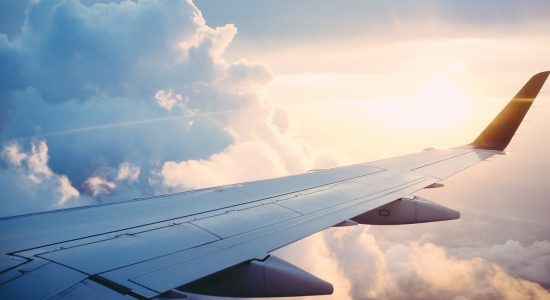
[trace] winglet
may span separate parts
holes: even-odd
[[[515,96],[472,143],[470,145],[476,148],[481,149],[503,151],[508,145],[531,105],[541,89],[550,73],[550,71],[546,71],[534,75],[520,90]]]

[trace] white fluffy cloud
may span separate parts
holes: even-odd
[[[177,94],[175,93],[171,90],[160,90],[155,93],[155,98],[160,106],[168,111],[171,111],[174,107],[178,106],[181,107],[187,103],[188,99],[187,97],[184,98],[181,94]]]
[[[223,152],[215,154],[206,160],[191,160],[179,162],[165,162],[159,174],[162,179],[163,184],[175,189],[180,188],[201,188],[205,187],[260,179],[264,179],[277,176],[287,172],[278,154],[272,149],[263,143],[257,142],[245,142],[232,145]]]
[[[550,293],[538,284],[520,277],[515,273],[510,273],[497,264],[478,257],[461,257],[451,255],[443,248],[428,242],[416,241],[405,244],[395,243],[386,249],[380,247],[377,238],[368,233],[368,227],[361,226],[353,228],[343,228],[331,229],[283,249],[278,252],[280,256],[333,283],[339,299],[548,299]],[[311,254],[317,252],[317,259],[311,260]]]
[[[479,257],[497,264],[502,267],[506,271],[526,279],[541,283],[547,287],[550,287],[550,270],[548,267],[550,264],[550,242],[546,240],[536,241],[530,245],[524,246],[519,241],[509,240],[504,243],[493,245],[489,247],[465,248],[454,249],[453,253],[462,257],[472,258]]]
[[[124,181],[125,180],[131,182],[135,182],[138,180],[141,170],[139,166],[131,164],[130,162],[124,162],[119,165],[119,167],[118,172],[116,178],[116,180],[120,181]]]
[[[0,33],[0,79],[1,107],[0,141],[7,143],[6,156],[11,163],[0,167],[7,171],[15,170],[23,163],[28,170],[27,178],[38,181],[60,174],[64,203],[71,206],[69,199],[82,195],[104,201],[129,198],[179,189],[271,177],[339,164],[345,156],[328,151],[314,149],[288,131],[290,121],[285,113],[261,97],[258,89],[272,81],[272,72],[266,64],[241,59],[234,62],[224,61],[223,54],[237,32],[236,26],[230,24],[213,28],[207,25],[200,11],[189,1],[142,1],[87,5],[75,0],[43,0],[29,3],[21,33],[11,39]],[[43,140],[31,157],[8,145],[25,143],[37,137]],[[43,156],[42,148],[49,149],[49,159]],[[23,197],[12,190],[12,198]]]
[[[59,198],[59,202],[62,206],[63,205],[70,199],[75,198],[80,196],[80,194],[78,190],[71,185],[71,183],[67,177],[63,175],[59,175],[61,176],[58,176],[58,190],[60,195]]]
[[[2,153],[2,157],[8,161],[11,164],[16,167],[21,167],[23,160],[25,160],[27,156],[20,148],[20,145],[16,143],[10,143],[6,145],[5,145],[3,150]]]
[[[0,164],[3,160],[8,166],[8,168],[0,169],[0,189],[3,193],[3,200],[0,204],[2,215],[7,215],[24,212],[31,207],[36,207],[40,209],[49,209],[63,207],[72,199],[78,198],[80,195],[79,191],[73,187],[69,179],[64,174],[56,174],[49,168],[48,163],[49,158],[47,144],[43,141],[31,142],[31,148],[27,153],[22,149],[20,144],[13,142],[4,145],[0,156]],[[77,202],[82,203],[83,199]]]
[[[96,197],[102,195],[111,193],[117,186],[116,183],[107,180],[99,176],[92,176],[86,180],[85,185],[89,190],[92,196]]]

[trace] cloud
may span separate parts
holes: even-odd
[[[19,144],[15,143],[9,143],[4,146],[1,157],[5,159],[11,166],[19,170],[23,173],[27,175],[27,178],[36,183],[39,184],[44,180],[52,177],[55,175],[48,166],[48,149],[46,143],[43,141],[31,143],[31,151],[28,153],[23,152]]]
[[[172,90],[160,90],[155,93],[155,98],[160,106],[168,111],[172,110],[175,106],[180,106],[185,105],[184,102],[184,98],[183,96],[179,94],[175,94]],[[185,102],[189,99],[185,98]]]
[[[128,162],[124,162],[119,165],[119,167],[118,172],[116,178],[116,180],[121,181],[125,180],[131,182],[135,182],[138,180],[141,170],[141,168]]]
[[[63,205],[70,199],[79,197],[80,194],[78,190],[72,186],[70,181],[69,180],[66,176],[62,175],[63,176],[59,176],[58,181],[59,181],[58,190],[60,194],[59,203]]]
[[[451,255],[443,248],[432,243],[423,241],[415,241],[407,243],[394,243],[386,249],[379,246],[379,239],[367,232],[369,227],[360,226],[352,228],[342,228],[330,229],[322,233],[306,239],[279,251],[280,256],[325,279],[330,279],[335,286],[335,290],[349,296],[338,296],[344,299],[431,299],[437,298],[450,299],[544,299],[550,296],[548,292],[537,283],[524,278],[519,274],[509,271],[499,265],[483,258]],[[321,258],[311,259],[310,249],[320,249]],[[541,253],[534,251],[531,255],[526,255],[525,260]],[[514,256],[513,251],[510,256]]]
[[[170,4],[160,1],[148,1],[101,4],[86,6],[76,1],[57,1],[47,0],[30,3],[27,11],[23,34],[18,37],[12,45],[24,59],[26,65],[23,75],[26,83],[37,88],[47,102],[62,102],[72,98],[84,99],[99,93],[114,95],[137,96],[153,92],[156,85],[163,84],[165,78],[174,75],[185,75],[181,68],[172,68],[180,50],[176,42],[187,39],[193,35],[197,28],[194,19],[201,13],[186,1],[176,1]],[[70,84],[66,81],[70,77]]]
[[[179,162],[165,162],[162,167],[158,175],[162,178],[163,184],[174,189],[191,188],[200,188],[218,185],[270,178],[287,173],[286,169],[277,153],[266,145],[259,142],[244,142],[232,145],[223,152],[215,154],[206,160],[191,160]]]
[[[4,145],[0,156],[0,166],[7,163],[7,167],[0,167],[0,190],[2,190],[4,196],[0,200],[0,210],[4,216],[39,210],[47,210],[71,205],[75,205],[87,203],[87,198],[80,198],[80,193],[71,183],[67,176],[53,172],[48,165],[49,158],[47,144],[43,141],[36,141],[30,143],[31,149],[27,152],[23,149],[20,144],[13,142]]]
[[[479,257],[497,264],[508,272],[517,276],[540,283],[547,288],[550,287],[550,270],[546,267],[550,265],[550,242],[546,240],[536,241],[527,246],[523,246],[519,241],[509,240],[504,243],[493,245],[489,247],[468,247],[453,249],[453,253],[462,257],[470,258]]]
[[[315,149],[292,134],[289,116],[262,97],[260,89],[272,80],[272,72],[266,64],[242,59],[232,62],[224,61],[223,54],[237,33],[237,28],[231,24],[209,27],[200,12],[190,1],[149,1],[85,4],[75,0],[29,2],[20,34],[14,36],[0,35],[0,140],[6,145],[5,158],[9,163],[0,166],[4,174],[24,174],[26,180],[44,181],[56,178],[57,197],[42,200],[49,203],[35,208],[26,207],[24,212],[90,201],[113,201],[160,193],[177,189],[279,176],[339,164],[347,159],[345,154],[330,150]],[[28,154],[12,145],[24,145],[35,140],[40,140]],[[9,189],[10,199],[26,197],[24,192]]]
[[[22,163],[26,159],[27,155],[20,150],[20,145],[16,143],[10,143],[6,145],[5,145],[3,150],[2,153],[2,158],[4,158],[7,162],[16,167],[21,167]]]
[[[88,188],[92,195],[92,196],[96,197],[104,194],[108,194],[112,192],[117,186],[116,183],[107,180],[101,177],[97,176],[93,176],[89,178],[88,179],[84,184]]]
[[[224,76],[220,81],[221,85],[227,89],[231,90],[232,93],[241,94],[253,92],[270,82],[272,79],[272,73],[270,69],[266,64],[257,62],[251,62],[245,59],[241,59],[229,65]]]

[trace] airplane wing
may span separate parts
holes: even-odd
[[[404,156],[279,178],[145,198],[1,218],[0,223],[0,299],[114,299],[185,298],[188,292],[221,296],[252,297],[315,295],[332,293],[332,285],[268,253],[329,227],[362,224],[406,224],[454,219],[459,218],[459,212],[410,195],[421,189],[440,186],[439,181],[504,151],[550,72],[543,72],[533,76],[472,144],[450,149],[430,150]]]

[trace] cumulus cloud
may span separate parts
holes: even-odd
[[[219,83],[226,89],[230,90],[232,93],[241,94],[252,92],[268,83],[272,80],[272,74],[270,69],[266,64],[257,62],[251,62],[245,59],[242,59],[229,65],[225,72],[224,76],[220,79]]]
[[[117,186],[114,182],[109,181],[99,176],[92,176],[86,180],[85,185],[89,190],[91,192],[92,196],[96,197],[101,195],[108,194],[114,190]]]
[[[215,154],[211,157],[205,160],[191,160],[179,162],[165,162],[158,175],[162,177],[163,184],[175,189],[180,188],[201,188],[211,186],[268,178],[287,173],[285,167],[275,151],[263,143],[257,142],[245,142],[232,145],[222,152]]]
[[[394,269],[394,274],[398,274],[398,284],[407,284],[407,286],[422,286],[422,289],[408,291],[416,298],[429,298],[446,296],[473,299],[543,299],[550,296],[539,284],[512,276],[496,265],[479,258],[465,259],[449,256],[444,249],[430,243],[422,244],[412,243],[406,253],[411,258],[404,263],[399,264],[400,270]]]
[[[67,176],[53,172],[48,165],[49,156],[48,153],[48,148],[45,141],[37,141],[30,144],[31,148],[27,153],[20,144],[13,142],[4,145],[0,157],[0,167],[4,163],[8,166],[0,169],[0,189],[4,194],[3,198],[0,204],[2,215],[8,215],[41,209],[43,210],[62,207],[68,204],[69,200],[73,200],[79,197],[80,193],[71,183]],[[71,204],[81,203],[85,203],[86,199],[80,199]]]
[[[386,249],[380,247],[378,239],[368,232],[368,227],[361,226],[353,228],[345,228],[331,229],[279,251],[280,256],[323,278],[331,280],[339,294],[338,299],[546,299],[550,294],[537,283],[523,278],[517,274],[508,271],[497,264],[483,258],[450,255],[445,249],[430,242],[414,241],[406,244],[396,243]],[[312,249],[319,249],[323,256],[313,261],[308,258]]]
[[[58,190],[60,194],[59,203],[63,206],[69,199],[79,197],[80,194],[78,190],[71,185],[71,183],[67,177],[63,175],[62,175],[58,177]]]
[[[533,242],[531,245],[524,246],[519,241],[509,240],[502,244],[498,244],[487,247],[468,247],[453,249],[453,253],[462,257],[471,258],[480,257],[488,261],[494,262],[508,272],[529,280],[540,283],[548,289],[550,286],[550,270],[548,267],[550,264],[550,242],[546,240]]]
[[[116,178],[116,180],[120,181],[124,181],[125,180],[131,182],[135,182],[138,180],[140,173],[141,169],[139,166],[131,164],[130,162],[124,162],[119,165],[119,167],[118,172]]]
[[[0,166],[5,172],[17,171],[23,164],[28,170],[26,179],[38,181],[58,176],[64,192],[61,202],[51,199],[50,203],[72,205],[69,199],[79,196],[105,201],[142,196],[185,188],[278,176],[341,163],[346,156],[313,148],[288,131],[290,121],[285,113],[262,98],[259,89],[270,82],[273,74],[267,65],[242,59],[234,62],[224,61],[223,54],[237,32],[236,26],[229,24],[213,28],[208,26],[201,13],[191,1],[129,1],[88,5],[75,0],[30,1],[20,34],[14,36],[0,35],[0,121],[0,140],[7,143],[5,158],[11,163]],[[41,140],[31,157],[20,151],[14,145],[37,139]],[[12,190],[12,198],[23,197]],[[48,159],[43,155],[48,148]]]
[[[20,150],[20,145],[16,143],[8,143],[8,144],[4,146],[4,148],[2,152],[2,158],[4,158],[7,162],[16,167],[21,167],[23,160],[28,156]]]
[[[185,110],[186,105],[187,107],[188,98],[183,96],[180,94],[175,93],[170,89],[168,90],[160,90],[155,93],[155,98],[157,101],[158,105],[168,111],[171,111],[174,107],[178,107]],[[192,114],[192,111],[188,110],[186,111]]]

